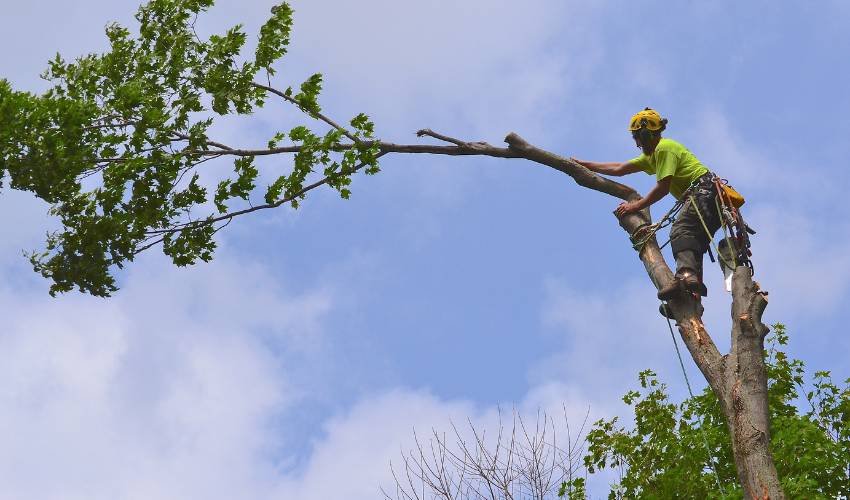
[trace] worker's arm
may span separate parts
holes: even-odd
[[[661,199],[669,193],[670,187],[672,180],[672,176],[667,177],[658,181],[656,185],[644,196],[641,199],[628,202],[624,202],[619,205],[615,211],[616,216],[620,216],[639,211],[653,204]]]
[[[595,162],[570,158],[573,161],[594,172],[614,176],[621,176],[641,171],[640,167],[630,162]]]

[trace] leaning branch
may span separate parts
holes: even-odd
[[[406,144],[398,144],[380,141],[362,141],[357,144],[340,144],[331,149],[336,152],[341,152],[359,148],[367,148],[377,144],[381,153],[420,154],[434,154],[456,156],[482,155],[505,158],[518,158],[523,157],[508,148],[498,148],[485,143],[471,143],[461,146]],[[217,149],[184,150],[182,154],[204,156],[268,156],[291,153],[298,153],[305,148],[300,145],[283,146],[274,148],[252,149],[239,149],[231,148],[225,149],[218,143],[208,140],[207,145],[216,147]]]

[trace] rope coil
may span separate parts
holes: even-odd
[[[659,230],[672,224],[684,204],[683,200],[678,200],[673,206],[658,222],[653,224],[645,223],[637,227],[634,232],[630,234],[630,240],[635,250],[640,252],[648,241],[654,237]],[[646,235],[638,239],[644,231]]]

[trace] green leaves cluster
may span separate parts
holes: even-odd
[[[51,213],[59,218],[63,229],[48,236],[45,250],[29,254],[35,270],[53,280],[51,294],[76,289],[104,297],[118,289],[111,270],[133,260],[137,253],[159,242],[177,266],[213,258],[215,232],[227,222],[229,201],[249,205],[260,174],[252,154],[235,154],[231,148],[211,140],[207,134],[218,116],[233,114],[247,115],[264,105],[270,91],[254,81],[261,73],[270,78],[290,41],[293,11],[286,2],[274,7],[267,22],[261,27],[253,57],[241,57],[248,37],[239,25],[201,40],[193,27],[198,16],[213,6],[213,0],[152,0],[137,11],[138,33],[113,23],[105,30],[111,47],[105,54],[90,54],[67,63],[58,54],[42,76],[53,84],[43,95],[15,91],[7,81],[0,79],[0,169],[8,174],[12,188],[31,191],[52,205]],[[353,172],[362,164],[370,174],[377,172],[377,147],[371,122],[362,114],[351,121],[352,131],[331,127],[329,132],[315,132],[303,125],[275,136],[269,147],[285,141],[303,148],[295,154],[292,171],[280,176],[266,191],[265,202],[277,205],[290,200],[296,206],[311,175],[330,176],[327,183],[347,198]],[[320,112],[321,74],[309,77],[296,93],[287,88],[285,96],[298,111],[316,119]],[[232,175],[222,180],[207,179],[200,166],[219,157],[234,158]]]
[[[737,478],[731,451],[730,437],[716,397],[709,389],[679,405],[670,402],[666,387],[651,370],[639,374],[640,387],[626,394],[622,400],[634,409],[635,423],[633,429],[620,425],[617,418],[597,421],[587,436],[588,449],[584,462],[590,474],[606,468],[621,472],[620,482],[612,487],[608,498],[742,498],[742,493]],[[808,389],[802,360],[790,359],[779,347],[787,345],[788,337],[784,325],[776,324],[765,355],[769,381],[769,397],[771,416],[771,448],[782,484],[789,498],[847,498],[850,494],[850,378],[840,387],[831,378],[829,372],[816,372]],[[565,484],[561,491],[578,491],[569,498],[585,498],[582,484]]]
[[[333,153],[341,150],[344,135],[340,130],[332,129],[323,136],[319,136],[306,127],[300,126],[293,128],[288,134],[293,144],[300,146],[301,150],[294,155],[294,166],[291,173],[277,178],[268,188],[265,195],[266,204],[276,204],[286,200],[296,209],[304,196],[305,181],[311,173],[320,166],[329,186],[337,190],[342,198],[349,199],[351,192],[349,188],[352,174],[362,167],[367,175],[373,175],[379,172],[378,158],[380,150],[378,142],[374,140],[374,126],[365,115],[361,114],[351,120],[351,133],[356,141],[353,147],[346,149],[339,154]],[[279,132],[268,145],[275,148],[277,142],[286,135]]]

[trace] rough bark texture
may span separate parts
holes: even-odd
[[[764,339],[768,329],[762,322],[762,314],[767,304],[766,295],[753,280],[747,267],[738,267],[733,276],[731,346],[729,354],[721,355],[702,322],[699,302],[689,296],[671,300],[668,304],[674,315],[680,334],[692,357],[719,400],[732,437],[732,448],[739,479],[747,499],[785,499],[769,447],[770,437],[766,372],[763,355]],[[625,200],[637,199],[640,195],[630,187],[600,176],[568,159],[535,147],[516,134],[511,132],[505,139],[509,148],[498,148],[482,142],[469,143],[426,130],[418,131],[418,136],[428,136],[451,143],[455,146],[404,146],[381,142],[381,152],[465,155],[483,155],[507,158],[524,158],[553,168],[568,175],[579,185]],[[654,236],[641,250],[639,256],[652,283],[659,288],[673,279],[673,273],[665,260]],[[620,226],[630,235],[640,227],[651,222],[649,211],[619,217]]]

